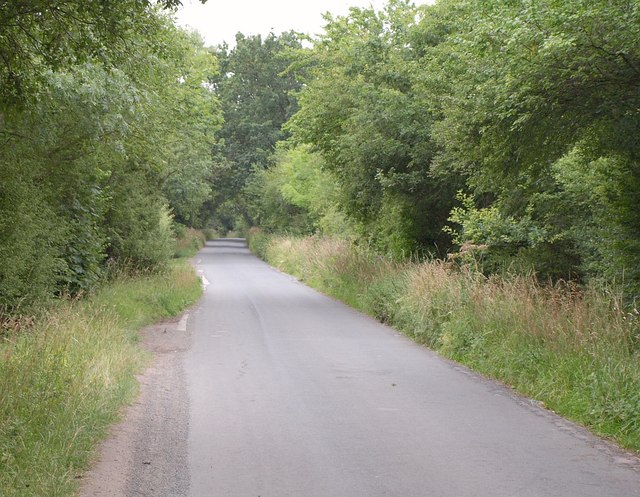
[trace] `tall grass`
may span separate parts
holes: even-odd
[[[175,227],[175,234],[176,234],[174,250],[174,257],[179,258],[192,257],[197,253],[199,249],[203,247],[209,237],[212,233],[211,230],[205,231],[195,229],[176,224]]]
[[[135,278],[121,277],[89,298],[79,301],[60,303],[45,317],[39,319],[29,328],[16,331],[6,327],[0,341],[0,496],[5,497],[49,497],[74,495],[77,485],[77,478],[89,460],[96,444],[105,434],[109,424],[116,420],[121,406],[135,397],[137,386],[134,375],[141,370],[148,357],[137,344],[139,328],[160,318],[175,315],[198,298],[201,292],[199,282],[192,268],[183,262],[178,262],[166,274]]]
[[[250,245],[257,248],[267,261],[331,295],[392,325],[447,357],[465,364],[478,371],[507,383],[522,393],[544,403],[547,407],[588,427],[598,434],[613,438],[625,447],[640,451],[640,322],[637,310],[625,309],[618,294],[579,288],[569,285],[541,286],[532,277],[512,276],[486,278],[471,267],[439,262],[394,262],[337,240],[314,237],[301,239],[268,236],[254,231],[250,236]]]

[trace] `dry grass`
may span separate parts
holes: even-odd
[[[87,300],[62,302],[46,316],[27,326],[17,327],[6,333],[0,344],[0,493],[4,497],[69,496],[74,494],[79,476],[109,424],[115,420],[122,405],[132,399],[137,387],[134,376],[144,363],[146,356],[137,345],[137,329],[157,319],[175,314],[200,296],[200,284],[191,267],[181,262],[165,274],[115,281]]]
[[[203,247],[208,239],[206,234],[203,231],[185,227],[181,227],[177,232],[174,250],[174,256],[179,258],[182,257],[191,257],[195,255],[199,249]],[[209,235],[213,235],[213,233],[209,231]]]

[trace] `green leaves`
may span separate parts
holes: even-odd
[[[325,167],[334,174],[339,183],[341,209],[353,221],[359,224],[369,240],[382,249],[396,254],[407,253],[422,247],[436,247],[445,250],[449,244],[448,237],[441,229],[453,201],[456,181],[443,181],[435,177],[432,170],[432,161],[437,149],[431,138],[431,127],[435,117],[426,101],[416,90],[416,75],[420,70],[415,32],[420,11],[406,2],[394,1],[383,11],[377,12],[372,9],[352,9],[347,17],[327,18],[326,34],[317,40],[310,54],[305,57],[310,77],[300,96],[300,108],[288,125],[295,141],[311,144],[325,158]]]
[[[440,146],[434,161],[438,170],[457,172],[467,175],[467,191],[475,193],[473,207],[453,211],[453,218],[464,227],[457,237],[459,243],[481,244],[502,252],[505,265],[526,259],[526,267],[533,265],[542,277],[611,277],[625,272],[629,289],[638,251],[627,228],[638,226],[636,217],[628,215],[639,172],[635,165],[640,151],[636,137],[640,120],[636,63],[640,58],[640,47],[637,42],[640,16],[636,5],[628,2],[590,2],[585,0],[528,2],[451,0],[429,8],[418,32],[426,41],[434,38],[425,34],[436,25],[447,34],[435,44],[424,49],[423,65],[429,69],[416,77],[425,100],[431,102],[438,116],[433,125],[432,138]],[[600,173],[602,164],[627,178],[621,182]],[[545,233],[536,244],[525,233]],[[625,246],[623,256],[614,246]],[[615,263],[610,254],[618,253]]]
[[[10,16],[16,22],[0,38],[0,55],[15,26],[33,29],[27,43],[16,48],[27,52],[24,64],[32,77],[22,96],[5,86],[0,92],[0,221],[0,310],[18,311],[37,304],[57,294],[92,290],[115,264],[151,271],[164,267],[172,253],[171,206],[180,220],[192,221],[210,193],[211,151],[221,120],[217,99],[206,83],[217,68],[216,61],[197,36],[177,29],[168,17],[143,2],[123,2],[98,19],[102,4],[67,1],[43,3],[33,1],[0,7],[0,16]],[[45,41],[59,30],[71,30],[69,38],[52,45]],[[7,67],[0,64],[0,77],[7,74]],[[114,32],[103,32],[104,25],[110,25]],[[113,38],[113,47],[101,46]],[[74,14],[67,18],[58,17],[63,13]]]
[[[320,169],[329,171],[336,184],[335,208],[350,221],[360,240],[395,255],[424,249],[441,256],[452,248],[451,235],[459,248],[482,247],[486,272],[509,268],[536,272],[544,280],[562,278],[623,280],[630,297],[640,290],[640,202],[637,186],[640,182],[640,78],[640,7],[634,2],[476,0],[441,0],[434,5],[415,7],[404,1],[393,1],[383,10],[352,8],[345,17],[327,15],[325,29],[310,49],[299,51],[293,67],[306,69],[305,85],[298,94],[300,108],[286,125],[292,136],[290,142],[307,147],[322,158]],[[279,156],[276,168],[286,179],[275,173],[262,175],[266,191],[279,191],[279,200],[289,207],[308,207]],[[466,196],[455,199],[458,189]]]
[[[214,197],[209,208],[214,211],[210,216],[219,219],[226,218],[225,209],[234,211],[230,216],[251,222],[252,215],[247,208],[247,199],[241,194],[245,186],[251,182],[255,172],[268,168],[277,143],[287,138],[288,134],[282,127],[297,108],[297,102],[293,94],[301,85],[296,70],[289,67],[293,53],[300,49],[300,42],[296,33],[288,32],[278,36],[272,33],[265,37],[236,34],[236,46],[232,49],[225,45],[217,47],[214,51],[220,62],[220,73],[209,80],[219,99],[225,121],[217,135],[221,141],[216,150],[218,163],[211,181]]]

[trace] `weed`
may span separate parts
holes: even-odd
[[[213,233],[208,231],[208,235],[206,234],[202,231],[186,227],[180,225],[176,225],[176,235],[174,253],[174,257],[179,258],[192,257],[197,253],[199,249],[203,247],[207,240],[207,236]]]
[[[120,277],[87,299],[58,303],[45,318],[41,318],[15,332],[6,332],[0,342],[0,494],[4,497],[69,496],[74,494],[79,476],[90,459],[96,444],[105,434],[108,426],[116,420],[121,406],[133,399],[137,389],[135,375],[145,365],[146,355],[137,345],[137,329],[158,319],[176,314],[200,297],[200,285],[192,268],[184,262],[176,262],[165,274],[135,278]]]

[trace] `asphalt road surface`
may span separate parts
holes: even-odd
[[[441,358],[394,331],[275,270],[251,255],[241,239],[224,239],[211,242],[199,253],[197,266],[209,284],[199,305],[176,327],[178,334],[158,329],[154,339],[161,358],[143,384],[143,393],[130,423],[119,429],[130,449],[117,448],[102,472],[102,482],[84,491],[87,497],[113,496],[194,497],[640,497],[640,464],[637,458],[601,440],[500,385]],[[190,343],[180,343],[180,330],[184,331]],[[122,473],[119,490],[112,475]]]
[[[640,474],[636,460],[495,383],[487,381],[417,345],[394,331],[274,270],[250,254],[241,239],[211,241],[200,254],[198,267],[210,283],[201,304],[188,321],[193,340],[185,365],[190,403],[188,451],[191,497],[535,497],[552,496],[613,497],[640,496]]]

